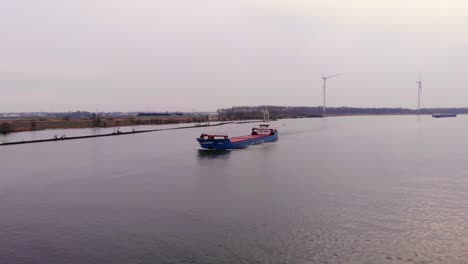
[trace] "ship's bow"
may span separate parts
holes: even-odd
[[[220,150],[230,149],[232,148],[232,144],[230,140],[231,139],[212,139],[200,138],[195,139],[197,140],[201,147],[201,148],[205,149]]]

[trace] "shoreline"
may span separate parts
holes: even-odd
[[[124,118],[106,119],[107,123],[105,125],[97,126],[92,124],[93,120],[86,119],[82,120],[72,120],[66,121],[55,119],[50,119],[41,121],[33,119],[0,119],[0,133],[5,135],[14,133],[39,131],[61,129],[75,129],[98,128],[108,128],[154,125],[168,125],[195,124],[188,126],[183,126],[183,128],[202,127],[213,126],[205,123],[216,122],[220,122],[224,124],[231,123],[239,124],[250,123],[255,123],[261,121],[253,118],[249,119],[225,120],[221,118],[212,118],[212,120],[206,121],[194,121],[193,118],[180,117],[178,118],[142,118],[138,119],[132,118]],[[295,119],[312,118],[310,119],[330,117],[353,117],[376,116],[430,116],[433,114],[425,113],[418,114],[408,113],[397,113],[393,114],[389,113],[383,114],[349,114],[333,115],[333,114],[322,116],[321,115],[311,116],[282,117],[273,119],[271,120]],[[14,127],[8,132],[1,131],[1,126],[6,123],[7,123]],[[165,130],[163,129],[159,129],[155,130],[138,130],[141,131],[154,131]],[[38,122],[33,126],[29,125],[32,122]],[[464,115],[462,112],[457,115]],[[46,124],[39,125],[41,122]],[[125,119],[125,123],[121,121]]]
[[[200,124],[210,122],[218,122],[229,121],[218,118],[209,118],[202,116],[172,116],[170,117],[131,117],[109,118],[85,119],[74,119],[68,120],[57,118],[32,118],[10,119],[0,119],[0,133],[6,134],[10,133],[59,129],[99,128],[124,127],[146,125],[160,125],[183,124],[187,123]]]
[[[190,126],[186,126],[170,128],[153,129],[143,130],[135,130],[128,132],[121,132],[119,131],[111,133],[92,135],[77,136],[67,137],[58,137],[46,139],[15,141],[10,142],[0,143],[0,146],[6,146],[37,143],[51,142],[55,142],[73,140],[104,137],[117,136],[128,135],[146,133],[163,131],[174,130],[187,129],[205,127],[212,127],[225,125],[230,124],[237,124],[233,121],[228,122],[224,122],[213,124],[198,125]]]

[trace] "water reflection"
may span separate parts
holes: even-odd
[[[327,129],[327,118],[323,117],[325,118],[321,118],[322,123],[321,121],[321,123],[322,127],[320,128],[325,129]]]
[[[198,159],[225,159],[229,158],[230,154],[231,154],[231,150],[209,150],[199,149],[198,152]]]

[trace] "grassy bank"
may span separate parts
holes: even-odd
[[[52,118],[42,119],[8,119],[0,120],[0,133],[4,133],[52,129],[80,128],[103,127],[133,126],[138,125],[158,125],[167,124],[190,123],[200,123],[207,122],[208,118],[204,116],[168,116],[166,117],[133,117],[111,118],[79,119],[73,120]],[[219,121],[219,118],[214,117],[209,120],[212,121]]]

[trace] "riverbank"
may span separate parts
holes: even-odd
[[[92,135],[72,136],[66,136],[64,135],[59,137],[55,136],[52,138],[45,139],[27,140],[16,141],[0,143],[0,146],[16,145],[25,144],[37,143],[50,142],[64,141],[82,139],[94,138],[115,136],[128,135],[145,133],[162,131],[173,130],[187,129],[205,127],[210,127],[219,126],[236,123],[237,122],[232,121],[228,122],[222,122],[211,124],[200,124],[185,126],[166,128],[151,129],[141,130],[135,130],[123,132],[119,130],[117,130],[111,133],[97,134]]]
[[[125,126],[148,125],[178,124],[183,123],[188,123],[203,124],[208,122],[208,118],[205,116],[171,116],[163,117],[157,116],[159,117],[130,117],[108,118],[82,119],[62,119],[56,118],[36,119],[32,118],[24,119],[0,119],[0,133],[6,133],[32,131],[51,129],[85,128],[100,127],[118,127]],[[212,117],[209,121],[214,122],[222,121],[217,117]]]

